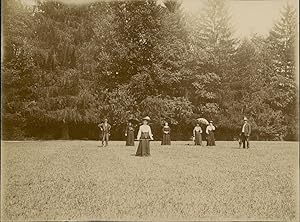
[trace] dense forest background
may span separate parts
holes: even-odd
[[[106,116],[112,125],[112,139],[123,139],[127,120],[131,117],[140,118],[146,115],[150,116],[155,139],[160,139],[162,122],[168,121],[172,129],[172,139],[183,140],[191,137],[196,118],[202,117],[213,120],[217,128],[216,133],[217,140],[232,140],[240,130],[243,116],[247,116],[252,126],[252,139],[263,140],[298,140],[298,127],[297,92],[295,58],[297,34],[297,18],[295,9],[290,4],[283,8],[281,14],[268,36],[253,35],[243,39],[235,39],[226,0],[207,0],[200,16],[190,18],[184,14],[179,1],[165,0],[162,5],[153,0],[137,1],[105,1],[79,5],[65,4],[53,1],[40,1],[33,7],[24,6],[19,0],[4,0],[3,5],[4,56],[2,63],[2,133],[4,139],[98,139],[99,133],[97,126]]]

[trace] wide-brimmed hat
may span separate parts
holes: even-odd
[[[209,123],[213,123],[213,120],[210,120]]]
[[[247,117],[243,117],[245,118],[242,120],[247,121],[248,120]]]
[[[145,120],[150,121],[151,120],[149,116],[144,117],[142,120]]]

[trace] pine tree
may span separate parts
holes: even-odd
[[[92,75],[82,70],[81,65],[77,60],[79,59],[79,52],[84,41],[89,41],[90,36],[87,36],[90,30],[89,26],[83,22],[87,12],[87,6],[74,6],[68,5],[58,2],[40,2],[37,6],[37,11],[34,16],[36,23],[34,27],[35,36],[31,39],[35,49],[35,60],[40,62],[38,63],[39,69],[39,75],[37,91],[40,96],[36,101],[35,105],[32,105],[29,110],[31,118],[35,119],[36,128],[47,125],[57,124],[54,126],[61,129],[61,137],[65,139],[69,139],[69,125],[79,123],[84,124],[95,123],[97,118],[97,103],[94,90],[95,88]]]
[[[258,36],[252,36],[252,39],[245,38],[241,43],[237,49],[237,52],[234,59],[235,61],[235,69],[233,81],[231,83],[230,87],[233,98],[230,102],[227,111],[228,115],[223,124],[232,129],[237,129],[236,133],[237,135],[240,126],[242,117],[246,116],[250,119],[253,129],[252,136],[257,139],[276,139],[279,135],[283,135],[286,131],[286,127],[283,120],[283,115],[281,111],[275,110],[269,105],[267,101],[268,96],[266,89],[270,84],[270,80],[267,73],[270,72],[269,64],[270,52],[266,49],[265,38]]]
[[[4,14],[3,30],[4,34],[3,38],[4,46],[4,54],[2,70],[3,108],[2,116],[3,124],[3,136],[7,139],[18,139],[26,136],[26,128],[28,124],[28,121],[26,117],[26,108],[37,96],[35,92],[36,84],[36,68],[33,56],[32,48],[29,42],[31,35],[31,29],[33,22],[30,9],[17,0],[3,1],[4,11],[9,13]]]
[[[275,109],[284,112],[286,124],[289,126],[288,136],[296,138],[295,137],[297,133],[296,124],[298,118],[296,109],[297,105],[297,97],[296,74],[296,65],[295,54],[297,30],[297,25],[296,10],[291,5],[287,4],[282,11],[280,20],[276,23],[270,32],[267,42],[271,55],[272,72],[269,75],[271,83],[267,89],[269,93],[268,103]]]
[[[186,21],[181,9],[181,2],[174,0],[164,2],[165,7],[161,9],[161,14],[160,18],[161,22],[161,26],[159,32],[160,38],[154,49],[153,70],[158,80],[156,85],[159,94],[180,97],[185,96],[185,88],[187,83],[186,76],[187,74],[185,68],[191,56],[189,50],[188,33],[186,27]]]
[[[233,29],[231,24],[231,20],[228,9],[227,1],[221,0],[207,0],[205,2],[203,11],[197,23],[195,41],[208,55],[209,59],[213,66],[211,71],[217,72],[220,76],[224,76],[227,70],[231,65],[231,59],[235,53],[237,41],[233,36]]]
[[[205,1],[202,13],[191,22],[190,28],[191,32],[190,39],[190,47],[193,54],[193,58],[190,63],[191,69],[195,70],[195,75],[196,79],[192,85],[196,86],[192,99],[196,105],[196,112],[208,118],[216,118],[220,116],[221,112],[227,108],[226,101],[230,100],[229,87],[234,65],[234,61],[233,59],[236,52],[237,41],[233,36],[230,18],[226,1],[214,0]]]
[[[281,14],[281,19],[274,26],[270,33],[268,40],[268,45],[270,50],[272,61],[272,68],[273,72],[269,74],[272,82],[270,90],[273,92],[271,96],[272,104],[277,108],[281,109],[285,109],[295,101],[296,94],[295,73],[295,57],[296,35],[296,14],[295,10],[288,4],[284,9],[284,10]]]

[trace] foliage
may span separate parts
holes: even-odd
[[[181,2],[176,0],[166,0],[159,4],[156,0],[136,1],[103,1],[77,5],[54,1],[40,1],[32,8],[26,7],[18,0],[5,0],[3,8],[11,13],[4,13],[4,55],[2,71],[4,136],[8,139],[13,139],[30,137],[45,138],[98,138],[97,124],[107,117],[112,125],[112,138],[121,140],[128,117],[140,118],[149,114],[156,139],[160,139],[162,123],[167,120],[171,125],[173,138],[182,139],[189,139],[196,118],[202,117],[214,120],[217,127],[216,135],[218,139],[232,139],[240,130],[242,116],[248,116],[253,129],[253,136],[257,139],[277,139],[281,137],[292,140],[297,139],[297,86],[295,82],[295,72],[296,17],[295,10],[289,4],[283,9],[280,20],[275,24],[267,37],[256,35],[243,39],[234,38],[227,1],[219,0],[207,0],[201,13],[191,19],[182,9]]]

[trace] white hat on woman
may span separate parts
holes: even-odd
[[[148,116],[144,117],[143,120],[145,120],[150,121],[150,117]]]

